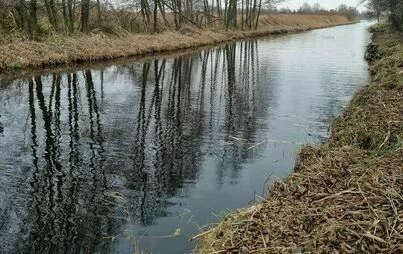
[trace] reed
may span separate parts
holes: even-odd
[[[346,17],[335,15],[290,15],[280,14],[278,15],[261,15],[259,29],[255,30],[247,30],[235,29],[227,31],[219,28],[202,30],[194,27],[184,27],[177,31],[168,31],[158,34],[133,34],[123,30],[117,35],[108,35],[101,32],[93,33],[88,35],[80,34],[66,37],[55,34],[44,38],[40,41],[33,41],[23,38],[3,40],[7,42],[0,45],[0,72],[8,69],[29,68],[41,68],[47,66],[58,66],[76,63],[102,61],[112,59],[156,53],[161,53],[212,45],[228,41],[275,34],[298,32],[318,28],[351,23]]]

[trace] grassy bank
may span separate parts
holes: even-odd
[[[54,36],[43,38],[38,42],[25,40],[21,41],[16,40],[10,43],[0,45],[0,71],[4,71],[8,69],[29,68],[34,68],[50,66],[57,66],[75,63],[100,61],[105,60],[156,53],[175,51],[183,49],[195,48],[224,42],[234,40],[274,34],[281,34],[286,33],[299,32],[307,30],[351,23],[345,16],[333,15],[293,15],[280,14],[276,15],[264,15],[259,18],[259,29],[248,31],[237,30],[225,31],[221,29],[211,30],[203,30],[187,27],[175,32],[165,32],[161,34],[149,35],[151,34],[139,34],[123,33],[119,36],[109,36],[101,33],[86,35],[80,35],[68,37]]]
[[[274,184],[269,194],[261,204],[228,214],[219,225],[198,237],[197,253],[398,253],[403,252],[403,47],[403,35],[390,30],[386,25],[372,27],[373,41],[368,49],[367,58],[371,65],[372,83],[358,92],[346,110],[332,125],[331,139],[327,144],[316,146],[306,146],[300,151],[294,172],[283,181]]]

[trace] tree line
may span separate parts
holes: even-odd
[[[299,8],[295,10],[291,10],[290,8],[284,8],[286,7],[279,8],[279,9],[274,6],[274,8],[270,10],[271,12],[280,13],[286,13],[307,14],[337,14],[346,16],[347,18],[351,20],[359,16],[360,14],[356,8],[355,7],[347,6],[346,4],[342,4],[337,7],[338,8],[328,10],[322,6],[318,3],[310,4],[306,2],[304,2]]]
[[[319,13],[342,14],[351,19],[359,15],[356,8],[342,5],[332,10],[326,10],[318,3],[311,5],[305,2],[297,11],[292,11],[286,8],[276,9],[277,5],[285,0],[0,0],[0,35],[17,33],[25,35],[34,40],[39,38],[41,34],[54,34],[71,35],[78,32],[87,33],[94,31],[101,31],[112,34],[120,34],[125,32],[140,33],[157,33],[168,30],[179,30],[187,26],[202,28],[208,27],[253,29],[257,29],[260,15],[264,12],[297,13]],[[389,15],[396,28],[401,28],[402,16],[402,0],[363,0],[360,2],[367,2],[369,9],[376,11],[378,18],[383,14]]]
[[[178,30],[183,27],[189,25],[201,28],[208,26],[222,26],[226,28],[239,27],[252,29],[257,27],[259,17],[262,9],[274,5],[284,0],[162,0],[0,0],[0,35],[15,32],[21,32],[27,34],[32,39],[37,39],[41,33],[53,33],[69,35],[79,32],[86,33],[98,29],[108,32],[115,32],[120,29],[131,32],[157,33],[164,30],[171,29]]]

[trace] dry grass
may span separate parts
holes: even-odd
[[[274,26],[279,25],[295,27],[317,27],[318,25],[323,26],[336,24],[340,24],[344,23],[349,22],[345,16],[337,15],[310,14],[296,14],[292,15],[288,14],[277,14],[275,15],[262,15],[259,20],[259,26],[262,27]]]
[[[273,15],[271,16],[262,16],[260,22],[260,26],[259,30],[247,31],[234,30],[225,32],[221,30],[216,31],[206,30],[198,30],[194,28],[181,29],[179,32],[166,32],[154,35],[123,33],[119,36],[108,36],[101,33],[88,35],[86,36],[82,35],[67,37],[53,36],[45,39],[41,42],[36,42],[24,40],[14,42],[0,45],[0,72],[7,69],[26,68],[35,68],[47,66],[57,66],[74,63],[98,61],[139,55],[143,55],[149,53],[157,53],[199,47],[239,39],[272,34],[276,34],[302,31],[311,29],[351,23],[344,16],[328,15]]]
[[[314,147],[306,146],[300,151],[295,172],[282,182],[278,182],[271,188],[269,196],[259,205],[247,209],[236,211],[226,216],[220,224],[199,238],[197,253],[403,253],[403,124],[402,45],[401,34],[393,33],[384,26],[375,27],[373,46],[377,48],[373,55],[379,56],[371,61],[374,83],[358,92],[348,109],[333,123],[331,140],[329,144]],[[394,63],[390,65],[384,63],[390,61]]]
[[[364,88],[354,97],[352,102],[344,114],[335,121],[332,128],[331,145],[336,146],[350,145],[357,146],[363,149],[376,150],[398,147],[402,147],[403,137],[403,45],[403,40],[402,33],[394,32],[390,31],[387,25],[372,28],[377,29],[374,35],[373,40],[366,57],[371,63],[371,71],[374,81],[372,85]]]
[[[330,149],[323,147],[307,147],[300,152],[304,157],[294,173],[284,182],[274,184],[267,199],[260,205],[228,215],[216,228],[199,241],[198,253],[343,253],[395,253],[403,250],[403,153],[402,148],[379,158],[375,158],[359,149],[349,147]]]
[[[53,37],[52,40],[41,42],[26,41],[10,44],[0,46],[0,69],[14,68],[41,67],[51,65],[60,65],[73,63],[90,62],[125,57],[155,52],[171,51],[177,49],[189,48],[197,44],[202,46],[213,41],[220,41],[224,39],[222,34],[205,32],[191,36],[178,33],[168,32],[160,35],[129,35],[122,37],[111,37],[100,34],[64,38]]]
[[[373,85],[363,89],[357,94],[344,114],[334,122],[332,129],[331,145],[336,147],[348,145],[355,146],[369,150],[375,150],[388,149],[401,146],[403,141],[403,89],[391,89],[384,86],[379,86]]]

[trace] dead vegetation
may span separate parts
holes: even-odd
[[[391,149],[402,146],[403,138],[403,64],[403,38],[401,33],[391,31],[389,27],[384,25],[373,28],[375,31],[372,44],[369,45],[366,57],[371,64],[371,73],[373,77],[373,85],[364,88],[356,94],[351,103],[344,114],[335,121],[332,127],[331,146],[342,146],[347,145],[356,146],[368,150],[372,150]]]
[[[368,150],[377,150],[398,148],[402,146],[403,136],[402,128],[403,128],[403,89],[391,89],[384,86],[373,86],[364,88],[356,95],[351,104],[344,114],[334,122],[332,130],[331,145],[336,147],[348,145],[355,146]]]
[[[403,253],[403,90],[401,70],[403,63],[401,34],[395,33],[383,26],[379,26],[373,29],[374,34],[372,47],[376,46],[376,55],[381,55],[373,60],[371,69],[375,82],[357,93],[347,110],[333,123],[331,140],[328,144],[317,146],[306,146],[300,151],[295,172],[282,182],[278,182],[271,188],[270,193],[261,204],[247,209],[236,211],[226,216],[220,224],[198,238],[197,253]],[[386,65],[387,61],[393,61],[394,65]]]
[[[45,38],[38,42],[23,39],[17,40],[0,45],[0,72],[7,69],[28,68],[35,68],[47,66],[57,66],[74,63],[99,61],[152,53],[159,53],[184,49],[194,48],[233,40],[265,35],[304,31],[305,30],[343,24],[351,23],[346,17],[334,15],[272,15],[268,16],[262,15],[260,18],[260,25],[258,30],[251,30],[247,31],[237,30],[233,30],[225,31],[221,29],[214,30],[201,30],[191,27],[186,27],[176,32],[170,31],[159,34],[134,34],[122,31],[119,36],[107,35],[101,32],[93,33],[86,35],[81,35],[65,37],[56,35]]]
[[[272,188],[269,195],[262,204],[257,206],[228,215],[218,227],[200,241],[198,253],[272,253],[299,253],[303,252],[330,253],[355,253],[359,252],[374,253],[391,253],[402,250],[403,232],[403,196],[403,153],[401,149],[395,153],[391,153],[380,158],[375,158],[359,149],[348,147],[332,149],[306,147],[300,152],[305,157],[296,169],[296,173],[292,174],[285,182],[278,182]]]

